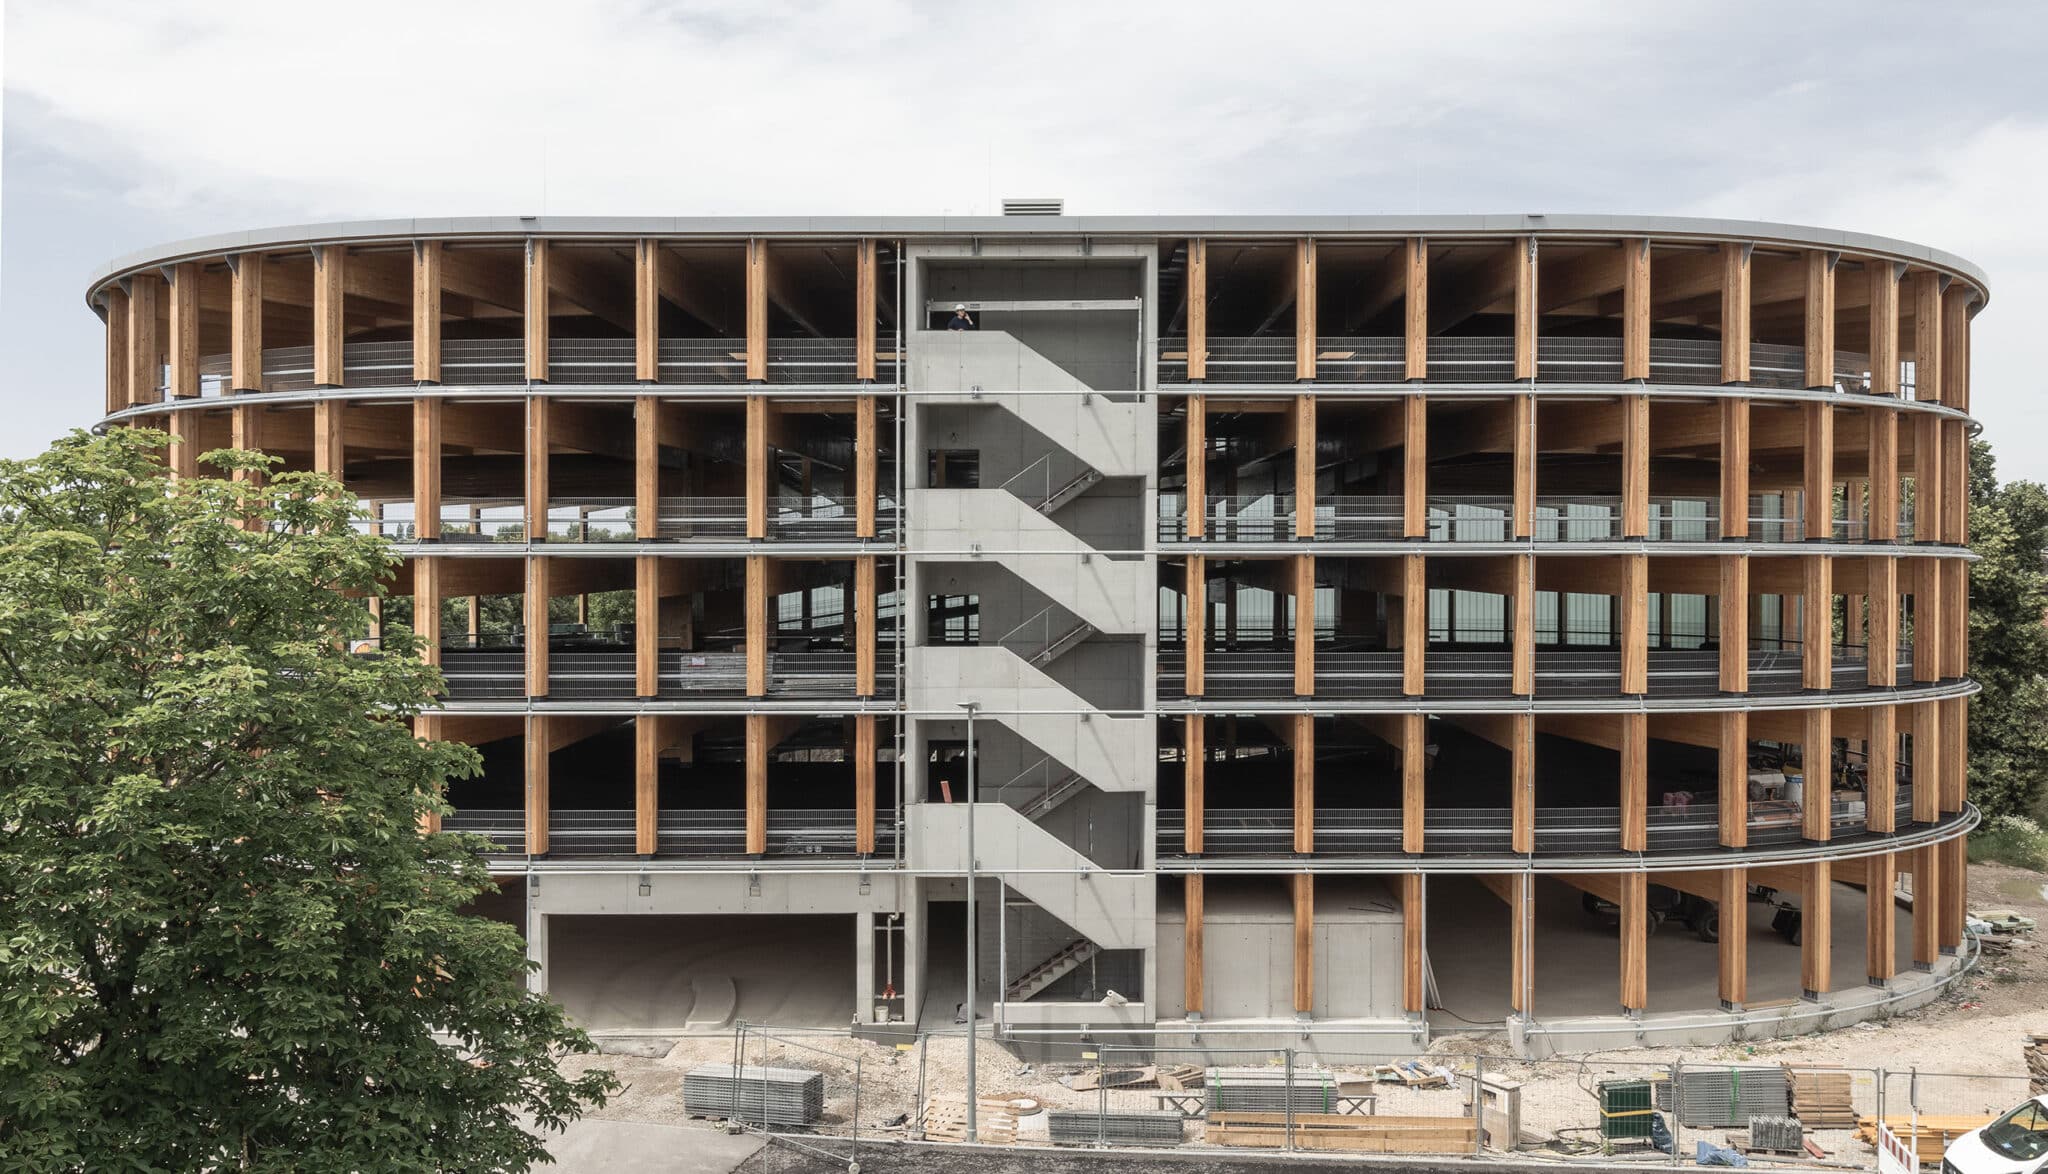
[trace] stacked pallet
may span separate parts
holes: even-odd
[[[1751,1116],[1787,1114],[1789,1103],[1789,1080],[1784,1067],[1727,1067],[1687,1066],[1678,1075],[1675,1096],[1669,1080],[1657,1086],[1657,1107],[1673,1110],[1683,1126],[1703,1128],[1744,1128]]]
[[[977,1141],[995,1144],[1016,1144],[1020,1102],[1009,1097],[976,1097],[976,1125]],[[958,1142],[967,1140],[967,1113],[965,1097],[930,1097],[924,1107],[924,1132],[927,1139]]]
[[[1472,1154],[1477,1144],[1476,1122],[1472,1118],[1383,1116],[1364,1117],[1349,1115],[1298,1113],[1293,1116],[1291,1145],[1298,1150],[1417,1154]],[[1234,1112],[1210,1113],[1203,1136],[1212,1145],[1258,1148],[1281,1148],[1289,1145],[1289,1119],[1286,1113]]]
[[[1780,1115],[1762,1115],[1750,1118],[1748,1132],[1749,1146],[1754,1149],[1780,1153],[1796,1153],[1802,1150],[1805,1127],[1800,1119]]]
[[[2030,1094],[2038,1096],[2048,1092],[2048,1034],[2030,1033],[2022,1051],[2030,1074]]]
[[[1787,1065],[1786,1072],[1790,1083],[1792,1112],[1807,1130],[1854,1128],[1858,1120],[1853,1102],[1852,1074],[1846,1071],[1802,1067]]]
[[[1180,1145],[1183,1139],[1183,1116],[1177,1111],[1129,1111],[1100,1113],[1083,1110],[1048,1110],[1047,1117],[1049,1139],[1056,1145],[1092,1145],[1097,1144],[1139,1146]]]
[[[1917,1136],[1913,1117],[1888,1116],[1884,1122],[1898,1137],[1912,1143],[1923,1169],[1938,1166],[1949,1144],[1965,1133],[1984,1126],[1994,1119],[1991,1115],[1958,1114],[1954,1115],[1923,1115],[1917,1118]],[[1876,1117],[1858,1117],[1856,1138],[1873,1146],[1877,1144]]]
[[[686,1073],[683,1086],[684,1110],[693,1115],[736,1120],[758,1125],[810,1125],[822,1117],[824,1098],[824,1078],[818,1071],[748,1066],[740,1069],[736,1080],[731,1064],[703,1064]]]
[[[1220,1111],[1238,1111],[1260,1113],[1313,1112],[1329,1113],[1336,1109],[1340,1091],[1334,1074],[1326,1068],[1293,1068],[1291,1076],[1286,1068],[1212,1067],[1204,1075],[1205,1107],[1211,1116]]]

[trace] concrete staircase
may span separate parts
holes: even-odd
[[[1005,992],[1005,1001],[1025,1001],[1037,995],[1099,954],[1100,948],[1086,939],[1080,939],[1070,944],[1010,982]]]
[[[1156,584],[1148,580],[1144,561],[1106,558],[1025,501],[1010,493],[975,489],[911,489],[909,543],[919,550],[960,550],[959,561],[986,559],[999,563],[1055,603],[1104,632],[1131,633],[1146,632]]]
[[[1131,437],[1151,438],[1156,430],[1156,405],[1135,399],[1111,399],[1095,393],[1066,371],[1014,337],[1002,331],[921,333],[912,349],[922,356],[910,374],[912,390],[928,392],[924,402],[981,404],[1004,409],[1105,476],[1144,476],[1150,474],[1156,455],[1150,442],[1131,445]],[[1083,395],[1054,395],[1047,392],[1071,392]]]
[[[1146,791],[1156,771],[1156,725],[1147,717],[1117,717],[1085,712],[1092,707],[1060,682],[1002,647],[937,645],[914,649],[916,671],[909,676],[907,703],[912,710],[952,712],[965,701],[979,701],[987,719],[998,722],[1104,792]]]
[[[976,839],[976,872],[1001,873],[1012,889],[1104,950],[1142,948],[1151,945],[1156,889],[1154,882],[1144,874],[1106,874],[1088,858],[1007,805],[983,802],[972,805]],[[909,807],[910,850],[909,865],[914,872],[965,873],[969,866],[964,852],[969,805],[925,802]]]

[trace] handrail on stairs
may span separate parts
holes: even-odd
[[[1050,623],[1055,611],[1072,614],[1059,604],[1053,602],[1020,622],[997,639],[996,644],[1009,650],[1028,662],[1058,645],[1089,624],[1076,616],[1074,624],[1056,632]],[[1029,634],[1026,629],[1035,629],[1036,635]]]

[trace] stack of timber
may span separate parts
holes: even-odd
[[[1678,1073],[1674,1095],[1672,1081],[1660,1082],[1657,1088],[1657,1107],[1673,1111],[1681,1124],[1689,1128],[1733,1128],[1746,1126],[1750,1116],[1787,1114],[1789,1107],[1789,1079],[1783,1067],[1687,1066]]]
[[[1183,1140],[1183,1118],[1178,1111],[1125,1111],[1100,1113],[1084,1110],[1049,1110],[1047,1114],[1048,1136],[1054,1145],[1093,1145],[1097,1144],[1143,1146],[1179,1145]]]
[[[1909,1116],[1887,1116],[1884,1121],[1897,1136],[1913,1145],[1923,1169],[1937,1168],[1949,1144],[1965,1133],[1989,1123],[1995,1117],[1987,1114],[1957,1114],[1953,1115],[1922,1115],[1916,1120],[1919,1132],[1915,1133],[1915,1120]],[[1875,1117],[1858,1117],[1856,1138],[1875,1147],[1877,1130]]]
[[[1286,1113],[1290,1107],[1297,1113],[1332,1113],[1336,1109],[1339,1090],[1335,1075],[1326,1068],[1294,1068],[1290,1074],[1286,1068],[1210,1067],[1204,1076],[1205,1106],[1211,1118],[1219,1111],[1236,1111],[1257,1113]]]
[[[1807,1130],[1855,1128],[1857,1117],[1852,1098],[1852,1074],[1845,1071],[1786,1065],[1786,1072],[1790,1081],[1792,1112]]]
[[[977,1097],[976,1131],[980,1142],[997,1144],[1016,1144],[1020,1101],[1002,1096]],[[967,1140],[967,1115],[965,1097],[930,1097],[924,1106],[924,1132],[927,1139],[958,1142]]]
[[[2038,1096],[2048,1092],[2048,1034],[2030,1032],[2023,1050],[2030,1077],[2030,1094]]]
[[[743,1067],[735,1080],[733,1065],[712,1063],[692,1068],[684,1077],[683,1094],[685,1111],[693,1115],[729,1119],[760,1125],[810,1125],[821,1119],[824,1100],[824,1077],[817,1071],[786,1068]]]
[[[1423,1154],[1471,1154],[1476,1150],[1476,1121],[1465,1117],[1362,1116],[1297,1112],[1292,1119],[1292,1145],[1295,1149],[1357,1152]],[[1256,1112],[1213,1112],[1208,1116],[1203,1138],[1213,1145],[1259,1148],[1282,1148],[1289,1144],[1289,1119],[1286,1113]]]

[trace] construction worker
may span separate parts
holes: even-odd
[[[955,305],[952,316],[947,324],[946,329],[950,331],[965,331],[978,329],[973,320],[969,315],[965,303]]]

